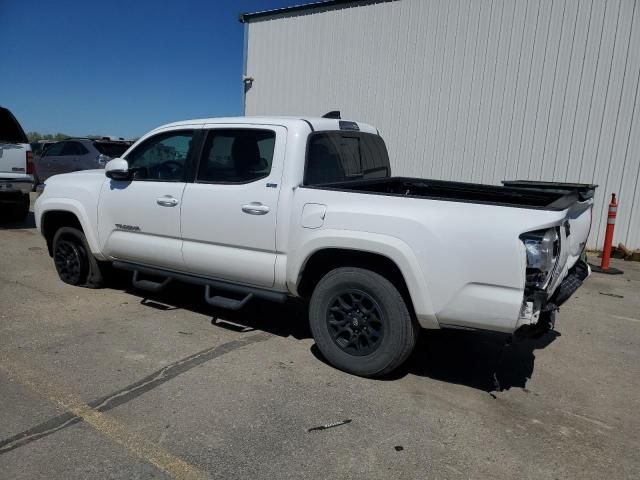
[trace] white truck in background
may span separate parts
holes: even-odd
[[[15,222],[24,220],[29,213],[30,199],[29,195],[33,186],[33,161],[31,148],[23,129],[10,111],[4,107],[0,107],[0,222]]]
[[[134,286],[157,291],[173,280],[203,286],[206,302],[219,308],[239,309],[254,298],[283,302],[290,296],[309,299],[309,323],[318,348],[330,363],[341,369],[361,376],[381,376],[403,364],[414,347],[419,329],[458,328],[529,334],[541,333],[553,327],[554,313],[590,273],[581,257],[590,228],[594,185],[507,181],[504,187],[391,176],[386,146],[374,126],[332,118],[237,117],[183,121],[162,126],[143,136],[120,158],[109,162],[105,169],[53,176],[35,205],[36,223],[46,240],[60,278],[71,285],[102,286],[111,267],[132,271]]]

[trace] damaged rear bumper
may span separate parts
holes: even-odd
[[[563,304],[577,291],[591,272],[590,268],[584,260],[580,259],[576,263],[570,270],[550,297],[547,291],[542,290],[538,290],[531,292],[526,292],[516,328],[516,334],[526,336],[537,335],[552,329],[555,323],[555,313],[559,308]]]

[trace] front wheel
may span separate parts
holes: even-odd
[[[72,227],[62,227],[55,234],[53,239],[52,254],[55,266],[60,279],[65,283],[76,286],[82,286],[90,288],[99,288],[105,285],[107,265],[101,265],[91,253],[86,237],[82,231]]]
[[[322,278],[313,292],[310,304],[310,327],[317,346],[329,363],[342,370],[364,377],[374,377],[386,374],[400,366],[408,358],[414,347],[420,329],[411,315],[401,294],[389,280],[379,274],[362,268],[345,267],[333,270]]]

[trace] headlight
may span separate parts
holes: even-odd
[[[557,262],[560,250],[560,239],[556,228],[552,228],[547,230],[543,230],[525,233],[520,237],[525,246],[527,262],[526,281],[527,286],[533,287],[541,289],[545,289],[550,281],[553,270]]]

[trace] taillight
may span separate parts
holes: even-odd
[[[26,154],[26,173],[30,175],[34,173],[33,152],[31,151],[27,151]]]

